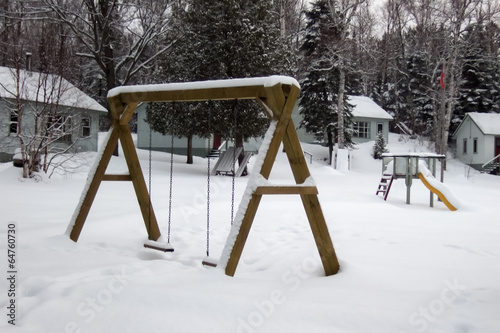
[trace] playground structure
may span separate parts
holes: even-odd
[[[407,190],[406,195],[406,203],[410,205],[410,196],[413,179],[420,179],[425,186],[430,190],[430,207],[434,207],[434,194],[436,194],[439,198],[450,210],[455,211],[458,207],[458,200],[455,199],[443,183],[444,174],[443,163],[441,163],[440,176],[440,182],[435,178],[436,174],[437,161],[445,160],[445,156],[431,153],[384,153],[382,156],[382,177],[377,190],[376,195],[380,193],[384,194],[384,200],[386,200],[394,179],[404,178]]]
[[[149,247],[154,247],[154,242],[161,240],[161,235],[128,124],[139,102],[176,102],[216,100],[254,99],[262,106],[270,121],[270,126],[264,139],[255,163],[256,167],[251,175],[218,265],[222,267],[227,275],[233,276],[235,272],[261,199],[263,195],[291,194],[300,195],[326,275],[332,275],[338,273],[339,265],[318,198],[318,190],[312,181],[291,115],[300,91],[299,85],[295,79],[281,76],[269,77],[137,86],[126,86],[113,89],[108,93],[108,101],[112,116],[112,125],[93,165],[89,172],[87,183],[68,227],[69,238],[77,242],[101,182],[106,181],[132,181],[149,239]],[[293,185],[273,185],[268,181],[280,144],[283,143],[295,181]],[[118,141],[121,143],[129,171],[129,175],[112,175],[105,172]]]

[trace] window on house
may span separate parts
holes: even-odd
[[[383,123],[377,123],[377,134],[383,132]]]
[[[473,153],[476,154],[478,153],[478,138],[474,138],[473,141]]]
[[[52,137],[54,141],[59,141],[71,142],[71,117],[65,116],[57,116],[53,117],[50,117],[47,123],[47,127],[49,131],[52,131]]]
[[[10,118],[9,133],[10,134],[18,134],[18,116],[16,112],[11,112]]]
[[[354,122],[353,127],[353,135],[354,137],[365,138],[370,138],[370,123],[368,122]]]
[[[83,117],[81,121],[81,136],[84,137],[89,137],[91,134],[91,122],[90,117]]]
[[[465,139],[467,138],[463,139],[463,154],[467,154],[467,139]]]

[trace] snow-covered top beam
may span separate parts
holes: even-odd
[[[384,153],[380,155],[383,157],[411,157],[428,158],[432,158],[443,159],[447,156],[440,154],[431,153],[425,152],[403,152],[399,153]]]
[[[267,98],[268,88],[278,85],[282,85],[284,92],[289,91],[288,87],[295,86],[300,89],[299,83],[293,78],[285,76],[271,76],[265,77],[218,80],[190,82],[146,85],[123,86],[112,89],[108,92],[108,99],[120,96],[121,101],[125,103],[144,102],[148,101],[152,102],[183,101],[218,100],[239,99],[246,99]]]

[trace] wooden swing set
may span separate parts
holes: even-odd
[[[228,258],[222,258],[219,264],[228,276],[234,276],[238,264],[260,202],[263,195],[300,195],[326,275],[336,274],[340,268],[318,198],[318,191],[315,185],[310,185],[310,175],[291,116],[294,107],[300,91],[297,81],[293,78],[281,76],[268,77],[136,86],[125,86],[112,89],[107,96],[112,118],[112,125],[88,176],[87,182],[68,228],[69,238],[77,242],[99,187],[102,181],[132,181],[150,241],[157,241],[161,235],[129,127],[129,121],[140,102],[178,102],[216,100],[254,99],[261,105],[271,121],[271,126],[264,140],[266,147],[261,147],[261,152],[257,157],[256,165],[261,165],[259,173],[252,173],[223,252]],[[275,186],[267,182],[282,141],[289,161],[296,185]],[[105,174],[106,169],[119,139],[129,171],[128,175]],[[260,185],[259,178],[266,180],[265,185]]]

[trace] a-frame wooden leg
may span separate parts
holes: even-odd
[[[243,219],[233,247],[228,261],[225,270],[225,274],[229,276],[234,276],[237,267],[244,247],[252,225],[254,219],[260,202],[262,197],[262,195],[253,194],[251,198],[246,211]]]
[[[253,193],[247,206],[248,207],[241,207],[238,209],[246,209],[238,233],[230,251],[230,254],[225,269],[225,273],[229,276],[234,276],[237,267],[244,247],[251,227],[257,211],[262,195],[258,195]],[[259,172],[262,177],[268,179],[284,134],[286,130],[287,124],[290,118],[286,116],[278,117],[278,120],[273,131],[266,134],[267,135],[272,135],[267,150],[263,159],[261,168]],[[273,108],[275,112],[277,108],[282,109],[286,101],[280,88],[276,93],[276,98],[272,98],[266,102],[270,104],[268,107]],[[278,116],[281,114],[276,112]],[[254,177],[257,175],[253,175],[250,177]],[[279,106],[281,102],[281,107]]]
[[[297,97],[298,91],[292,90],[287,100],[282,94],[281,90],[273,88],[272,92],[267,95],[273,97],[261,102],[264,107],[268,107],[279,120],[273,133],[266,154],[263,158],[260,174],[263,178],[268,179],[281,142],[283,143],[296,183],[302,185],[310,175],[296,131],[291,120],[291,113]],[[338,272],[339,265],[326,223],[316,194],[301,193],[301,197],[326,275],[332,275]],[[248,206],[239,209],[246,209],[240,227],[233,244],[226,244],[227,248],[232,246],[225,269],[225,273],[230,276],[234,275],[256,213],[262,195],[256,193],[258,189],[252,193]]]
[[[149,239],[156,241],[161,235],[153,208],[150,199],[149,194],[143,175],[136,149],[134,145],[129,126],[128,125],[122,125],[120,140],[131,178],[140,208],[148,234]]]
[[[337,273],[339,269],[339,264],[322,210],[318,198],[316,194],[311,194],[307,195],[303,194],[301,197],[316,244],[318,251],[320,255],[326,276],[332,275]],[[297,183],[303,183],[310,175],[297,134],[292,122],[291,121],[283,138],[284,147],[288,157],[293,174]]]
[[[70,237],[73,241],[77,241],[87,217],[100,185],[104,178],[105,172],[119,139],[122,144],[125,159],[129,170],[130,178],[133,184],[149,238],[156,241],[161,235],[150,199],[137,154],[132,138],[128,122],[135,109],[136,105],[128,105],[124,108],[122,104],[118,103],[110,103],[114,119],[113,124],[109,131],[107,142],[104,143],[103,150],[98,159],[94,163],[94,173],[89,175],[88,182],[82,194],[82,198],[75,211],[70,228]]]
[[[339,270],[339,264],[333,245],[319,202],[317,195],[301,195],[301,197],[309,222],[324,269],[325,273],[327,276],[336,274]]]
[[[74,222],[70,224],[71,229],[70,233],[70,237],[73,241],[77,242],[80,234],[89,212],[103,178],[105,172],[117,143],[120,136],[120,127],[117,121],[114,121],[112,126],[109,131],[108,141],[104,143],[103,151],[100,155],[101,157],[94,162],[94,173],[89,175],[88,182],[82,194],[83,199],[80,200],[79,204],[76,208],[73,218]]]

